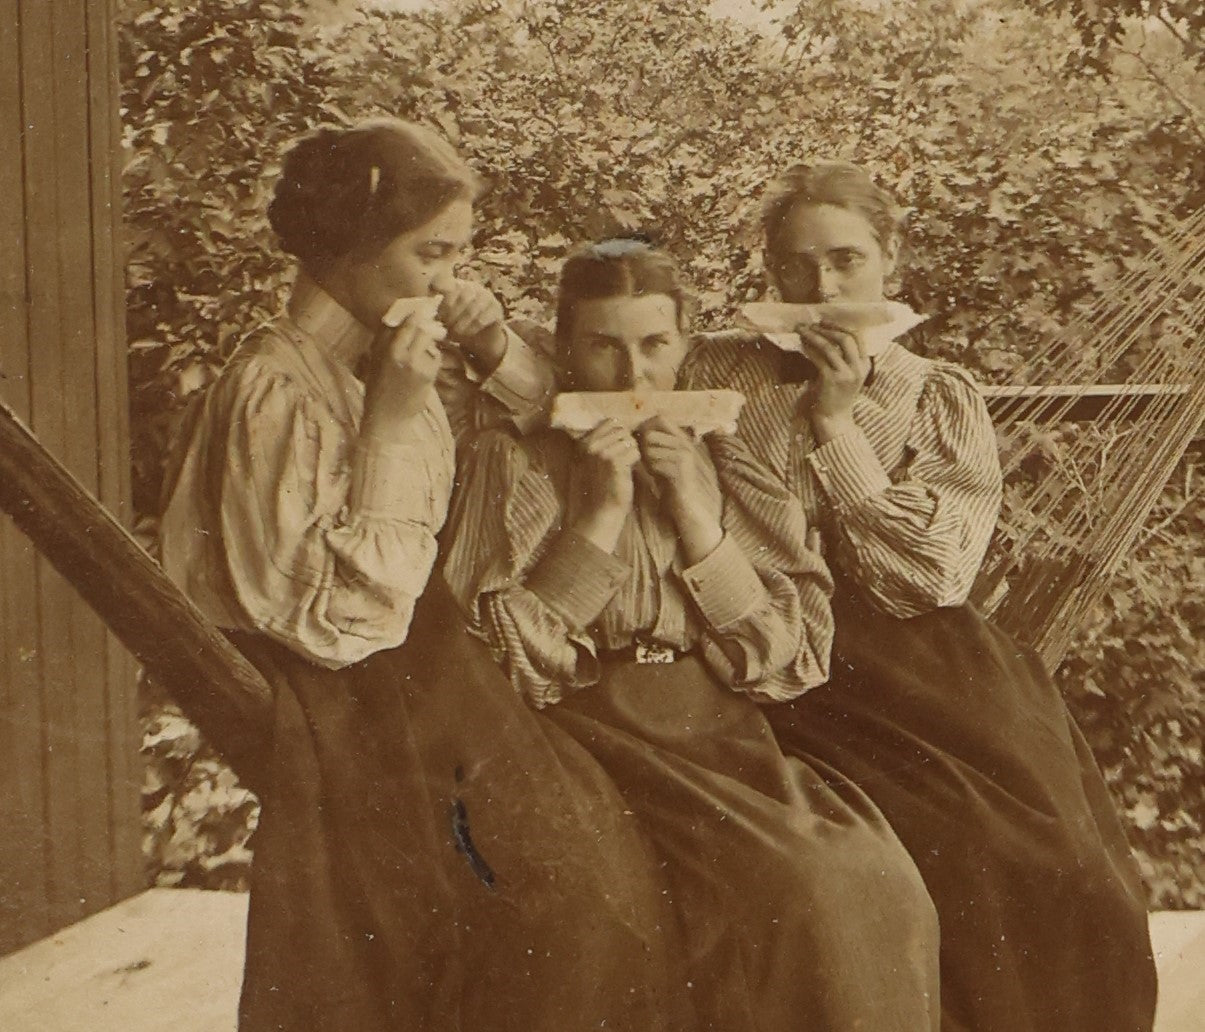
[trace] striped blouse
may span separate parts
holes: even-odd
[[[806,410],[806,383],[792,382],[791,357],[754,334],[736,331],[701,336],[682,373],[683,388],[733,387],[747,395],[738,433],[802,503],[807,519],[822,528],[829,560],[852,579],[887,613],[903,618],[966,602],[992,535],[1001,499],[1001,477],[996,438],[986,407],[971,376],[952,364],[923,359],[895,343],[875,359],[874,376],[856,399],[853,415],[859,430],[817,446]]]
[[[659,506],[655,484],[637,477],[636,502],[614,554],[604,552],[572,531],[572,499],[580,496],[575,444],[564,434],[547,430],[519,441],[498,430],[478,436],[461,454],[457,496],[447,532],[445,577],[469,617],[470,627],[490,645],[517,689],[538,708],[556,702],[567,693],[599,682],[601,652],[646,642],[666,645],[679,652],[696,648],[721,681],[764,701],[786,700],[826,680],[832,639],[831,580],[822,559],[810,546],[801,504],[752,458],[740,440],[713,435],[700,450],[724,496],[723,539],[712,553],[694,566],[683,567],[674,526]]]
[[[481,384],[472,386],[454,353],[448,355],[436,390],[401,438],[384,441],[359,436],[365,386],[353,371],[371,343],[372,333],[304,275],[296,285],[286,313],[247,338],[206,393],[187,436],[160,529],[160,551],[165,571],[218,627],[263,632],[316,664],[336,669],[405,640],[416,601],[426,586],[436,555],[436,535],[445,520],[453,482],[454,431],[481,424],[486,406],[524,420],[540,418],[552,382],[547,363],[513,333],[503,363]]]

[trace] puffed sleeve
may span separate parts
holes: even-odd
[[[210,421],[209,432],[225,432],[225,455],[217,480],[217,513],[227,573],[236,601],[254,626],[317,664],[336,669],[405,641],[415,604],[425,587],[436,555],[435,535],[445,519],[452,464],[450,436],[434,398],[427,411],[410,422],[405,436],[387,441],[372,439],[348,440],[348,432],[284,375],[264,375],[251,370],[226,382],[222,418]]]
[[[523,433],[531,432],[545,421],[555,389],[551,335],[535,323],[517,320],[505,326],[506,348],[498,365],[485,376],[480,376],[453,351],[446,351],[438,381],[438,389],[455,436],[459,441],[467,433],[502,427],[509,423]]]
[[[830,604],[834,585],[823,559],[814,547],[801,502],[753,457],[744,441],[734,437],[711,435],[709,443],[723,497],[723,540],[710,556],[682,573],[688,590],[707,622],[702,642],[704,659],[721,680],[763,702],[787,701],[828,680],[834,623]]]
[[[586,628],[595,621],[629,573],[626,563],[561,526],[562,506],[549,471],[528,446],[497,429],[477,436],[461,453],[457,498],[447,531],[444,574],[473,631],[488,642],[516,689],[538,708],[559,701],[565,692],[597,683],[600,674],[595,645]]]
[[[838,560],[883,611],[902,618],[966,602],[993,532],[1001,498],[1001,475],[995,434],[984,402],[970,376],[946,364],[934,364],[923,386],[906,447],[905,464],[896,478],[889,477],[861,429],[841,436],[815,449],[807,458],[832,507],[832,524]]]

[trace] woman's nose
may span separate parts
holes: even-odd
[[[621,349],[617,357],[616,370],[616,390],[632,390],[640,383],[641,374],[640,356],[633,353],[631,349]]]
[[[830,302],[836,299],[840,293],[839,275],[836,271],[823,265],[818,272],[817,285],[817,292],[821,302]]]
[[[654,388],[658,381],[658,365],[656,359],[642,353],[638,353],[632,357],[632,389],[645,389]]]

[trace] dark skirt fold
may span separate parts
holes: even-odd
[[[256,835],[246,971],[239,1015],[242,1032],[437,1030],[441,1032],[565,1032],[572,1029],[677,1030],[691,1027],[676,966],[681,948],[655,857],[627,815],[616,789],[582,747],[516,695],[481,644],[469,638],[439,578],[433,578],[405,646],[336,672],[319,669],[262,638],[235,635],[237,642],[270,680],[277,694],[274,739],[262,764],[263,813]]]
[[[690,986],[701,1029],[729,1032],[792,1032],[796,1030],[914,1032],[937,1027],[936,923],[933,908],[913,863],[869,798],[832,771],[784,756],[759,705],[715,682],[698,659],[689,657],[668,665],[607,662],[601,684],[578,692],[551,709],[551,716],[596,758],[621,790],[632,814],[651,838],[661,859],[684,936]]]
[[[1054,684],[1033,655],[969,607],[943,609],[907,621],[889,617],[849,595],[834,604],[837,630],[830,682],[792,703],[767,708],[778,739],[788,753],[823,761],[858,785],[877,805],[916,861],[937,908],[940,923],[943,1027],[948,1032],[1146,1032],[1153,1024],[1155,976],[1140,879],[1099,770]]]

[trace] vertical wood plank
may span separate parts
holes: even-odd
[[[51,921],[45,873],[48,860],[44,822],[45,790],[42,757],[42,706],[37,648],[38,633],[36,556],[28,541],[6,520],[0,522],[0,701],[0,810],[5,832],[0,838],[0,952],[5,952],[50,931]],[[26,420],[30,414],[25,212],[22,173],[24,143],[21,74],[20,0],[0,0],[0,139],[10,141],[16,160],[0,161],[0,395]]]
[[[101,347],[94,312],[94,235],[91,214],[92,186],[88,44],[86,6],[89,0],[55,0],[53,67],[56,97],[53,133],[60,216],[57,228],[60,278],[59,343],[63,353],[61,401],[67,431],[63,461],[86,488],[95,495],[98,485],[96,350]],[[73,768],[62,781],[67,795],[62,806],[76,823],[80,862],[71,884],[62,889],[65,903],[74,898],[85,915],[111,904],[110,891],[111,842],[109,815],[110,797],[105,671],[105,631],[102,622],[74,597],[67,616],[72,644],[70,685],[63,699],[75,751]]]
[[[34,430],[44,445],[115,512],[128,516],[129,472],[123,274],[119,245],[121,155],[113,0],[0,0],[0,139],[12,141],[16,159],[0,163],[0,394]],[[0,524],[0,808],[5,835],[0,836],[0,953],[29,942],[143,888],[139,802],[141,775],[134,663],[98,619],[7,519]]]
[[[54,129],[59,91],[54,75],[56,2],[21,4],[22,81],[25,115],[25,199],[27,215],[27,266],[30,288],[29,323],[32,427],[48,450],[61,458],[68,450],[68,432],[62,400],[64,352],[61,342],[62,281],[57,233],[60,221],[80,214],[60,205]],[[39,652],[46,733],[45,768],[47,831],[51,845],[47,864],[51,917],[56,926],[71,923],[84,915],[79,895],[69,892],[84,862],[80,832],[80,815],[74,795],[78,755],[73,693],[75,643],[72,639],[72,607],[78,604],[65,583],[44,563],[39,564],[38,614],[40,622]]]
[[[124,323],[124,272],[121,243],[121,138],[115,3],[111,0],[94,0],[86,5],[88,49],[89,129],[92,175],[91,209],[94,281],[93,301],[96,344],[95,366],[98,457],[98,497],[119,519],[129,520],[130,475],[127,354]],[[146,883],[140,820],[142,774],[136,664],[112,635],[104,635],[105,702],[108,742],[110,857],[110,893],[119,900],[143,889]]]

